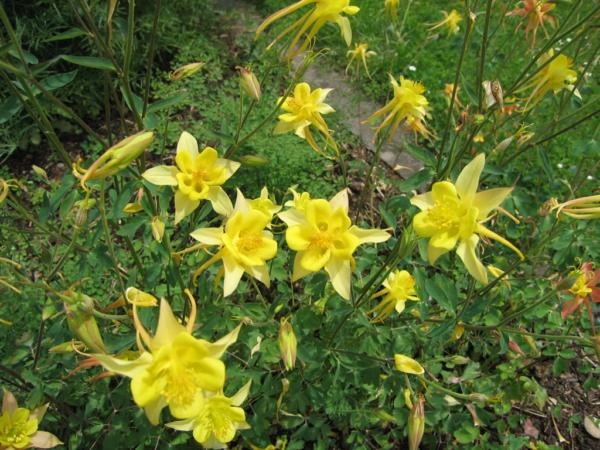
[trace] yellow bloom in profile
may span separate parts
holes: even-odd
[[[286,112],[278,117],[279,121],[273,132],[276,134],[282,134],[294,131],[296,135],[303,139],[305,139],[316,152],[321,154],[322,150],[316,142],[309,127],[313,126],[321,133],[327,145],[331,146],[337,152],[337,145],[331,136],[329,128],[320,114],[328,114],[335,111],[332,107],[324,102],[327,96],[333,89],[325,89],[317,88],[313,92],[307,83],[303,82],[295,85],[293,96],[286,97],[283,102],[281,108]],[[283,98],[278,98],[279,104]]]
[[[400,124],[404,122],[408,127],[425,136],[430,135],[423,124],[427,113],[429,102],[423,94],[425,91],[423,84],[400,77],[400,84],[390,75],[389,75],[392,86],[393,86],[394,96],[384,107],[374,113],[362,123],[368,122],[377,117],[382,115],[386,115],[386,117],[376,130],[375,137],[386,127],[390,126],[389,138],[391,139]]]
[[[396,20],[398,15],[398,10],[400,1],[398,0],[385,0],[384,5],[386,13],[390,18],[392,20]]]
[[[373,56],[377,55],[377,53],[373,51],[368,51],[368,44],[364,43],[359,44],[355,44],[354,50],[347,51],[347,57],[351,58],[346,68],[346,74],[354,62],[356,66],[355,71],[358,75],[361,62],[365,70],[368,77],[371,78],[368,67],[367,63],[367,59]]]
[[[270,286],[270,279],[266,262],[276,256],[277,250],[277,243],[273,238],[272,233],[266,229],[272,219],[259,210],[253,209],[242,193],[238,190],[235,208],[223,227],[198,229],[191,233],[192,237],[203,244],[210,246],[219,246],[218,252],[199,268],[194,275],[195,278],[209,266],[219,260],[223,260],[224,282],[224,296],[228,296],[235,291],[244,273],[248,274],[268,287]]]
[[[404,373],[420,375],[424,373],[424,368],[415,360],[405,355],[401,354],[395,354],[394,360],[396,369]]]
[[[207,394],[197,415],[188,419],[167,423],[166,426],[180,431],[193,431],[194,439],[206,449],[221,449],[234,439],[237,430],[249,429],[250,425],[246,421],[245,412],[240,406],[248,396],[251,380],[235,394],[231,397],[226,397],[222,392],[215,394]]]
[[[353,254],[357,247],[364,243],[379,243],[387,240],[391,237],[386,231],[377,229],[366,230],[353,225],[348,215],[348,191],[344,190],[335,195],[329,202],[323,199],[308,200],[305,210],[292,208],[278,214],[280,218],[288,226],[286,233],[286,240],[289,247],[296,252],[293,271],[293,282],[313,273],[318,272],[323,269],[327,272],[334,288],[342,298],[350,299],[351,285],[351,275],[354,264]]]
[[[32,448],[53,448],[63,443],[53,434],[43,431],[38,431],[38,425],[42,420],[49,405],[47,404],[37,408],[32,411],[28,409],[19,407],[13,394],[7,390],[4,390],[0,420],[0,449],[5,450]]]
[[[145,180],[156,185],[165,185],[177,187],[175,195],[175,220],[176,224],[196,209],[202,200],[209,200],[217,214],[228,215],[233,208],[229,198],[221,186],[236,172],[240,165],[239,163],[218,157],[217,151],[211,147],[206,147],[202,152],[198,152],[198,145],[196,139],[190,134],[184,131],[179,139],[176,156],[176,166],[170,166],[162,165],[148,169],[141,175]]]
[[[274,214],[278,213],[282,208],[280,205],[276,205],[269,197],[268,188],[264,187],[261,189],[261,193],[260,197],[248,201],[251,209],[256,210],[263,213],[271,221]]]
[[[546,65],[537,73],[533,76],[531,81],[521,88],[519,91],[525,90],[533,88],[527,103],[529,104],[532,100],[538,100],[544,97],[547,93],[551,91],[556,94],[564,88],[573,89],[577,78],[577,72],[572,69],[573,65],[573,61],[570,57],[560,54]],[[540,60],[537,65],[542,66],[554,56],[554,52],[551,48]]]
[[[377,314],[375,321],[383,321],[395,310],[399,315],[403,311],[407,300],[418,301],[420,300],[416,294],[415,285],[415,281],[412,275],[405,270],[396,270],[389,275],[383,284],[384,288],[372,296],[372,299],[383,297],[379,304],[370,311]]]
[[[342,14],[353,15],[359,12],[359,7],[350,5],[350,0],[301,0],[280,10],[268,17],[256,30],[256,38],[270,25],[277,20],[302,8],[313,3],[315,4],[313,10],[308,12],[278,35],[269,47],[292,31],[297,30],[297,31],[287,51],[287,58],[290,59],[300,54],[305,50],[321,28],[328,22],[332,22],[337,24],[347,45],[350,46],[352,39],[352,31],[349,19]],[[298,44],[303,35],[306,36],[304,41],[299,47]]]
[[[517,253],[522,260],[524,255],[512,243],[482,225],[490,218],[490,214],[498,207],[511,192],[513,188],[498,188],[477,192],[480,176],[485,164],[485,154],[479,154],[463,169],[455,183],[444,181],[434,183],[430,192],[412,197],[411,203],[422,210],[413,218],[413,226],[418,236],[429,238],[428,257],[430,264],[434,264],[440,256],[456,248],[456,252],[472,276],[483,284],[487,284],[488,280],[486,269],[477,256],[476,249],[480,235],[498,241]]]
[[[551,210],[557,209],[556,213],[558,218],[559,214],[564,214],[575,219],[585,220],[594,219],[600,219],[600,195],[595,195],[573,199],[560,204],[555,201]]]
[[[448,35],[455,34],[460,30],[459,23],[463,20],[461,15],[453,8],[450,13],[443,11],[442,12],[445,18],[439,22],[433,25],[429,30],[433,30],[441,27],[446,26],[448,30]]]
[[[162,298],[156,334],[151,336],[141,323],[137,314],[137,305],[133,305],[134,322],[141,354],[136,360],[126,360],[103,354],[93,355],[107,371],[131,378],[131,391],[135,403],[144,410],[150,422],[154,425],[159,423],[161,410],[167,405],[175,418],[190,418],[198,414],[202,407],[205,395],[210,392],[219,392],[223,388],[225,380],[225,366],[220,359],[228,347],[236,341],[240,326],[219,340],[213,343],[195,337],[191,334],[195,323],[196,303],[187,289],[186,291],[191,305],[191,313],[185,326],[177,321],[167,301]]]

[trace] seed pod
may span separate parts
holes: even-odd
[[[202,62],[194,62],[196,63],[191,63],[178,68],[169,74],[169,79],[172,81],[177,81],[191,76],[201,69],[205,64]]]

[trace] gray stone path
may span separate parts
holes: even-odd
[[[313,88],[333,88],[327,99],[327,103],[331,105],[342,118],[343,122],[350,131],[361,139],[364,146],[372,151],[376,150],[373,141],[375,126],[366,124],[360,122],[382,107],[382,106],[366,96],[350,83],[345,73],[320,66],[318,62],[309,67],[302,79]],[[402,177],[407,177],[423,168],[422,162],[403,151],[404,147],[402,134],[397,132],[395,137],[383,147],[379,157]],[[262,19],[255,11],[253,5],[243,0],[221,0],[224,9],[234,9],[242,15],[244,24],[254,24],[258,26]],[[302,62],[302,55],[293,61],[293,65],[297,67]],[[243,25],[235,29],[240,34],[245,31]]]

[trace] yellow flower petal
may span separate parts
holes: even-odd
[[[187,195],[178,190],[175,194],[175,224],[179,223],[181,220],[193,212],[199,205],[200,201],[198,200],[193,200]]]
[[[482,152],[463,168],[456,181],[456,189],[462,200],[468,201],[476,194],[480,176],[483,170],[485,163],[485,155]]]
[[[159,185],[160,186],[164,185],[177,186],[178,184],[177,178],[176,176],[179,172],[177,168],[178,167],[161,165],[149,169],[144,172],[142,176],[145,180],[155,185]]]
[[[208,199],[211,203],[214,209],[217,213],[225,216],[229,216],[233,210],[233,206],[229,198],[223,189],[219,186],[210,186],[208,193]]]
[[[325,269],[328,274],[333,287],[340,296],[346,300],[350,300],[351,292],[351,275],[352,273],[350,265],[350,260],[346,259],[332,258],[325,264]]]
[[[184,151],[188,153],[193,159],[198,155],[198,146],[197,141],[189,132],[183,131],[179,139],[177,147],[177,153],[179,154],[180,151]]]
[[[476,255],[476,246],[479,240],[479,236],[473,235],[469,239],[461,241],[458,246],[456,252],[463,262],[469,273],[477,280],[483,284],[487,284],[488,282],[487,272],[484,266]]]
[[[170,305],[165,299],[161,299],[159,317],[156,334],[151,340],[150,345],[152,350],[158,349],[160,347],[171,344],[179,334],[186,332],[186,328],[178,322],[174,315]]]
[[[201,228],[203,229],[198,229],[189,234],[190,236],[200,242],[207,245],[222,245],[223,228]]]
[[[401,354],[395,354],[395,366],[397,370],[404,373],[420,375],[424,373],[424,368],[415,360],[405,355]]]
[[[476,193],[473,202],[473,206],[479,210],[478,220],[485,220],[492,211],[498,208],[508,195],[512,192],[513,188],[496,188]]]

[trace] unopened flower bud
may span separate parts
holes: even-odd
[[[478,393],[474,393],[469,395],[469,400],[473,401],[482,402],[489,402],[490,400],[490,398],[486,395]]]
[[[142,204],[138,203],[127,203],[123,209],[123,213],[124,212],[128,214],[135,214],[143,210]]]
[[[291,324],[288,319],[284,317],[280,321],[279,339],[280,354],[286,370],[291,370],[295,367],[297,352],[297,340]]]
[[[32,165],[32,170],[39,176],[45,180],[48,181],[48,176],[46,171],[42,168],[36,165]]]
[[[423,396],[419,395],[411,410],[408,420],[408,432],[409,450],[417,450],[422,440],[424,433],[425,420],[424,407],[425,400]]]
[[[69,296],[66,297],[65,308],[68,326],[75,335],[89,348],[96,352],[105,353],[106,349],[100,331],[93,313],[94,309],[94,300],[87,295],[74,292]]]
[[[448,361],[453,364],[457,365],[461,365],[468,364],[471,360],[468,358],[463,356],[457,355],[453,355],[455,356],[450,357]]]
[[[503,140],[493,149],[491,153],[495,155],[507,149],[514,140],[515,139],[514,135],[509,137]]]
[[[268,162],[271,162],[267,159],[256,155],[244,155],[239,158],[240,162],[247,165],[256,167],[258,166],[262,166],[270,163]]]
[[[252,99],[256,101],[260,100],[261,96],[261,89],[260,84],[257,78],[253,72],[247,69],[242,67],[237,67],[240,72],[240,84],[244,92]]]
[[[152,143],[154,139],[154,133],[150,131],[143,131],[124,139],[112,147],[109,151],[112,150],[113,154],[112,160],[115,161],[116,168],[115,173],[127,167],[132,161],[140,156]]]
[[[503,90],[499,80],[495,80],[491,82],[491,93],[494,99],[499,106],[501,112],[504,108]]]
[[[165,230],[165,226],[164,222],[162,222],[158,216],[157,216],[152,219],[151,228],[154,239],[158,242],[161,243],[164,235]]]
[[[178,68],[169,74],[169,79],[172,81],[177,81],[191,76],[200,70],[204,66],[204,62],[194,62],[196,63],[191,63]]]

